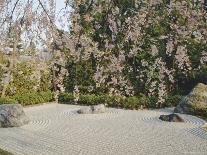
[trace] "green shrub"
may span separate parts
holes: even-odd
[[[79,97],[79,99],[78,104],[85,105],[93,105],[98,104],[105,103],[105,95],[102,95],[98,96],[94,94],[81,94]],[[74,103],[74,99],[75,99],[72,93],[61,93],[59,96],[58,101],[61,103],[67,103],[71,104]]]
[[[149,99],[143,95],[141,96],[136,97],[136,96],[125,98],[127,97],[117,96],[110,96],[106,94],[97,95],[93,94],[81,94],[79,97],[79,99],[78,104],[83,105],[90,105],[105,104],[110,107],[114,107],[130,109],[138,109],[142,106],[147,108],[149,104]],[[61,93],[59,96],[59,102],[62,103],[66,103],[73,104],[74,102],[74,98],[72,93]]]
[[[170,95],[165,98],[165,102],[163,106],[164,107],[173,107],[177,106],[180,101],[181,101],[182,97],[183,96],[177,95]]]
[[[0,155],[12,155],[12,153],[10,153],[4,150],[0,149]]]
[[[152,97],[148,97],[148,103],[146,107],[149,108],[157,108],[157,104],[156,104],[158,100],[158,98],[154,96],[150,96]]]
[[[54,96],[53,93],[54,92],[48,91],[46,92],[33,92],[25,94],[17,94],[11,97],[14,99],[17,101],[18,101],[19,104],[26,105],[40,104],[41,103],[49,102],[53,101],[54,98],[52,97]]]
[[[142,95],[138,96],[138,107],[139,109],[142,105],[144,108],[151,108],[151,105],[149,104],[150,102],[149,97],[148,99],[145,95],[141,94]],[[155,104],[156,103],[151,104],[154,106]]]
[[[61,103],[67,103],[72,104],[74,101],[74,97],[72,93],[61,93],[60,95],[59,93],[58,101]]]
[[[36,86],[38,82],[37,83],[37,78],[31,78],[35,70],[35,66],[34,65],[30,65],[26,62],[22,62],[17,64],[12,75],[13,76],[13,80],[11,80],[8,86],[6,91],[6,95],[10,96],[12,95],[19,94],[23,94],[34,91],[34,87]],[[15,91],[12,90],[16,89],[15,90]]]
[[[139,99],[137,97],[133,96],[134,97],[128,97],[126,100],[125,105],[124,103],[124,108],[131,109],[138,109],[138,107]]]
[[[193,106],[193,107],[195,114],[195,115],[203,117],[207,119],[207,106],[202,104],[200,106],[196,105]]]
[[[105,103],[110,107],[115,107],[124,108],[126,101],[126,99],[124,97],[120,96],[112,96],[106,95],[104,96],[105,100]]]
[[[99,97],[94,94],[86,94],[84,95],[80,95],[79,101],[78,102],[79,104],[88,105],[93,105],[101,103],[100,102]]]
[[[15,100],[8,97],[3,97],[1,98],[0,99],[0,104],[16,104],[19,103]]]

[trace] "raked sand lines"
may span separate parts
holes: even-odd
[[[79,106],[56,104],[54,103],[41,106],[25,108],[26,114],[31,118],[31,122],[27,125],[20,128],[0,129],[0,147],[18,155],[71,155],[75,154],[92,155],[114,155],[118,154],[129,155],[138,154],[145,155],[156,154],[181,155],[179,154],[193,153],[207,155],[207,132],[200,128],[205,122],[205,121],[194,116],[180,115],[186,120],[185,123],[175,123],[163,122],[158,119],[161,114],[167,114],[171,112],[170,110],[149,110],[137,111],[116,109],[110,108],[106,113],[100,114],[79,115],[76,111],[81,107]]]

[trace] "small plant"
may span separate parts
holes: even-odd
[[[15,100],[8,97],[3,97],[1,98],[0,99],[0,104],[16,104],[19,103]]]

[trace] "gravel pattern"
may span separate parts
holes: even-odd
[[[185,123],[173,123],[160,121],[158,117],[162,114],[169,114],[172,110],[149,110],[137,111],[114,109],[108,109],[107,113],[99,114],[77,114],[76,111],[80,108],[79,106],[56,104],[47,104],[45,105],[25,108],[25,113],[29,116],[32,121],[28,125],[18,128],[0,129],[0,148],[4,149],[16,155],[97,155],[176,155],[207,155],[207,132],[200,128],[205,122],[205,121],[196,117],[187,115],[180,115],[186,120]]]

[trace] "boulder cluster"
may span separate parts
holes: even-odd
[[[106,112],[106,108],[104,104],[99,104],[101,105],[97,105],[85,107],[82,108],[77,111],[79,114],[94,114],[105,113]]]

